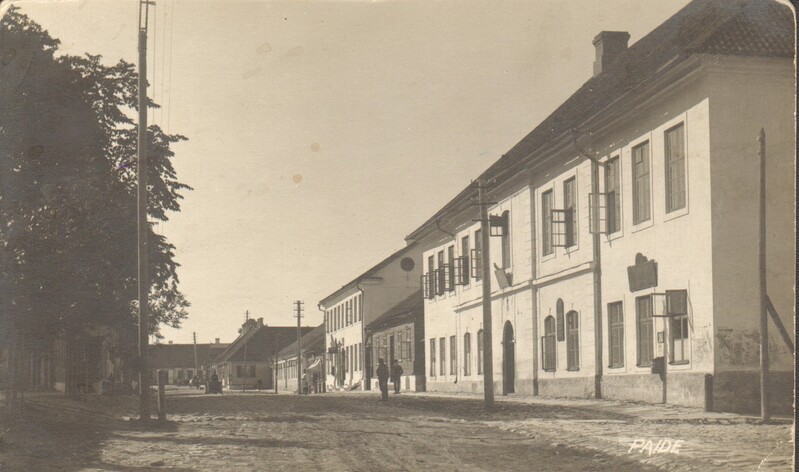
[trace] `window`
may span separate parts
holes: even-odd
[[[484,330],[479,330],[477,334],[477,374],[482,376],[483,372],[483,367],[484,359],[483,361],[484,353]]]
[[[688,355],[688,338],[689,328],[687,315],[680,315],[670,319],[670,363],[685,363],[689,362]]]
[[[351,301],[349,300],[345,302],[346,320],[346,324],[349,325],[352,323],[352,316]]]
[[[437,272],[437,295],[443,295],[445,291],[446,281],[446,277],[444,257],[444,251],[439,251],[437,257]]]
[[[575,311],[570,311],[566,316],[567,338],[566,336],[567,352],[567,369],[572,371],[579,370],[579,314]]]
[[[609,368],[622,367],[624,364],[624,330],[623,307],[622,301],[608,304],[609,341],[609,351],[610,363]]]
[[[354,300],[354,309],[355,317],[356,321],[360,322],[361,320],[361,314],[359,308],[360,308],[359,303],[360,295],[358,295]]]
[[[552,372],[556,370],[556,335],[555,318],[550,315],[544,320],[544,335],[542,338],[542,348],[543,370]]]
[[[571,247],[575,245],[577,240],[576,207],[576,191],[575,178],[573,177],[563,182],[563,202],[565,213],[565,247]]]
[[[501,240],[501,252],[502,268],[507,269],[511,269],[511,240],[509,222],[509,211],[505,211],[502,215],[503,226]]]
[[[430,376],[435,378],[436,374],[436,342],[435,338],[431,338],[430,341],[429,357],[430,359]]]
[[[406,329],[402,337],[402,342],[400,343],[401,357],[403,359],[407,359],[407,360],[411,359],[411,345],[412,341],[411,333],[410,329]]]
[[[236,377],[255,377],[255,365],[236,365]]]
[[[428,258],[428,271],[426,281],[427,285],[428,299],[434,299],[436,294],[436,279],[434,267],[434,256],[430,255]]]
[[[637,366],[650,367],[654,356],[653,329],[652,306],[652,300],[650,296],[636,298],[637,343]]]
[[[445,371],[446,364],[445,360],[446,352],[446,339],[442,336],[439,340],[439,351],[440,355],[439,364],[439,372],[442,376],[446,374],[446,369]]]
[[[447,291],[455,291],[455,271],[453,270],[455,257],[455,248],[453,244],[447,248],[448,267],[447,265]]]
[[[467,332],[464,336],[464,353],[463,360],[464,376],[468,376],[471,375],[471,335]]]
[[[552,234],[552,189],[543,193],[541,206],[542,210],[542,247],[543,255],[548,255],[553,253]]]
[[[606,221],[608,234],[613,234],[621,229],[621,208],[619,170],[619,158],[615,157],[608,160],[605,167],[605,185],[607,212],[607,219]]]
[[[457,375],[457,341],[456,336],[450,336],[450,375]]]
[[[473,256],[473,261],[472,265],[474,278],[478,281],[482,279],[482,246],[483,242],[482,237],[482,231],[478,229],[475,232],[475,247],[472,252]]]
[[[461,256],[463,261],[462,263],[463,285],[468,284],[470,271],[469,256],[470,258],[470,246],[469,235],[465,235],[461,240]]]
[[[557,341],[560,342],[565,340],[565,323],[564,304],[562,299],[558,299],[556,303],[556,325]]]
[[[665,132],[665,163],[666,193],[666,212],[668,213],[686,207],[685,170],[684,129],[683,123]]]
[[[633,223],[638,224],[650,220],[651,216],[650,205],[650,174],[649,151],[649,143],[647,142],[632,149],[633,200]]]

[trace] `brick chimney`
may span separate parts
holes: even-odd
[[[259,318],[257,319],[258,327],[263,327],[264,325],[263,318]]]
[[[629,32],[617,31],[602,31],[593,39],[593,45],[595,46],[596,56],[593,66],[593,76],[595,77],[608,68],[618,57],[622,53],[627,49],[630,36]]]
[[[169,340],[171,341],[168,341],[168,345],[169,343],[170,345],[173,344],[173,341]]]
[[[219,344],[220,342],[220,338],[215,338],[215,344]]]

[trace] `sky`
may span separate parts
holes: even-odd
[[[149,96],[163,107],[150,113],[150,122],[190,138],[174,147],[178,179],[194,188],[181,203],[183,209],[157,228],[175,245],[181,288],[192,305],[181,329],[163,328],[164,342],[189,343],[195,331],[198,342],[233,341],[246,313],[271,325],[295,325],[292,301],[305,301],[304,326],[323,322],[316,303],[405,245],[404,239],[517,142],[591,77],[595,52],[591,41],[600,30],[629,31],[631,45],[689,2],[684,0],[377,1],[366,1],[157,0],[149,23],[148,62]],[[138,0],[15,1],[17,6],[60,40],[62,54],[101,54],[108,65],[122,59],[136,64]]]

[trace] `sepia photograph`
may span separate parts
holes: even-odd
[[[598,472],[795,471],[796,213],[796,6],[783,0],[0,0],[0,472],[79,471],[594,471]]]

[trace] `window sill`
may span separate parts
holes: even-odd
[[[673,220],[684,216],[689,213],[687,205],[685,207],[678,209],[672,211],[665,214],[664,218],[664,222]]]
[[[643,368],[651,368],[652,366],[651,362],[650,364],[636,364],[636,367]]]
[[[567,368],[567,371],[572,372],[576,372],[580,370],[579,367],[577,368]]]
[[[556,372],[556,369],[543,369],[545,373],[546,372]]]
[[[610,369],[617,369],[624,368],[624,365],[622,364],[620,365],[608,365],[607,367]]]
[[[636,224],[634,224],[631,230],[631,233],[635,233],[649,228],[653,226],[654,222],[652,216],[650,216],[649,220]]]
[[[682,361],[677,361],[669,362],[669,365],[687,365],[691,362],[688,360],[680,360]]]

